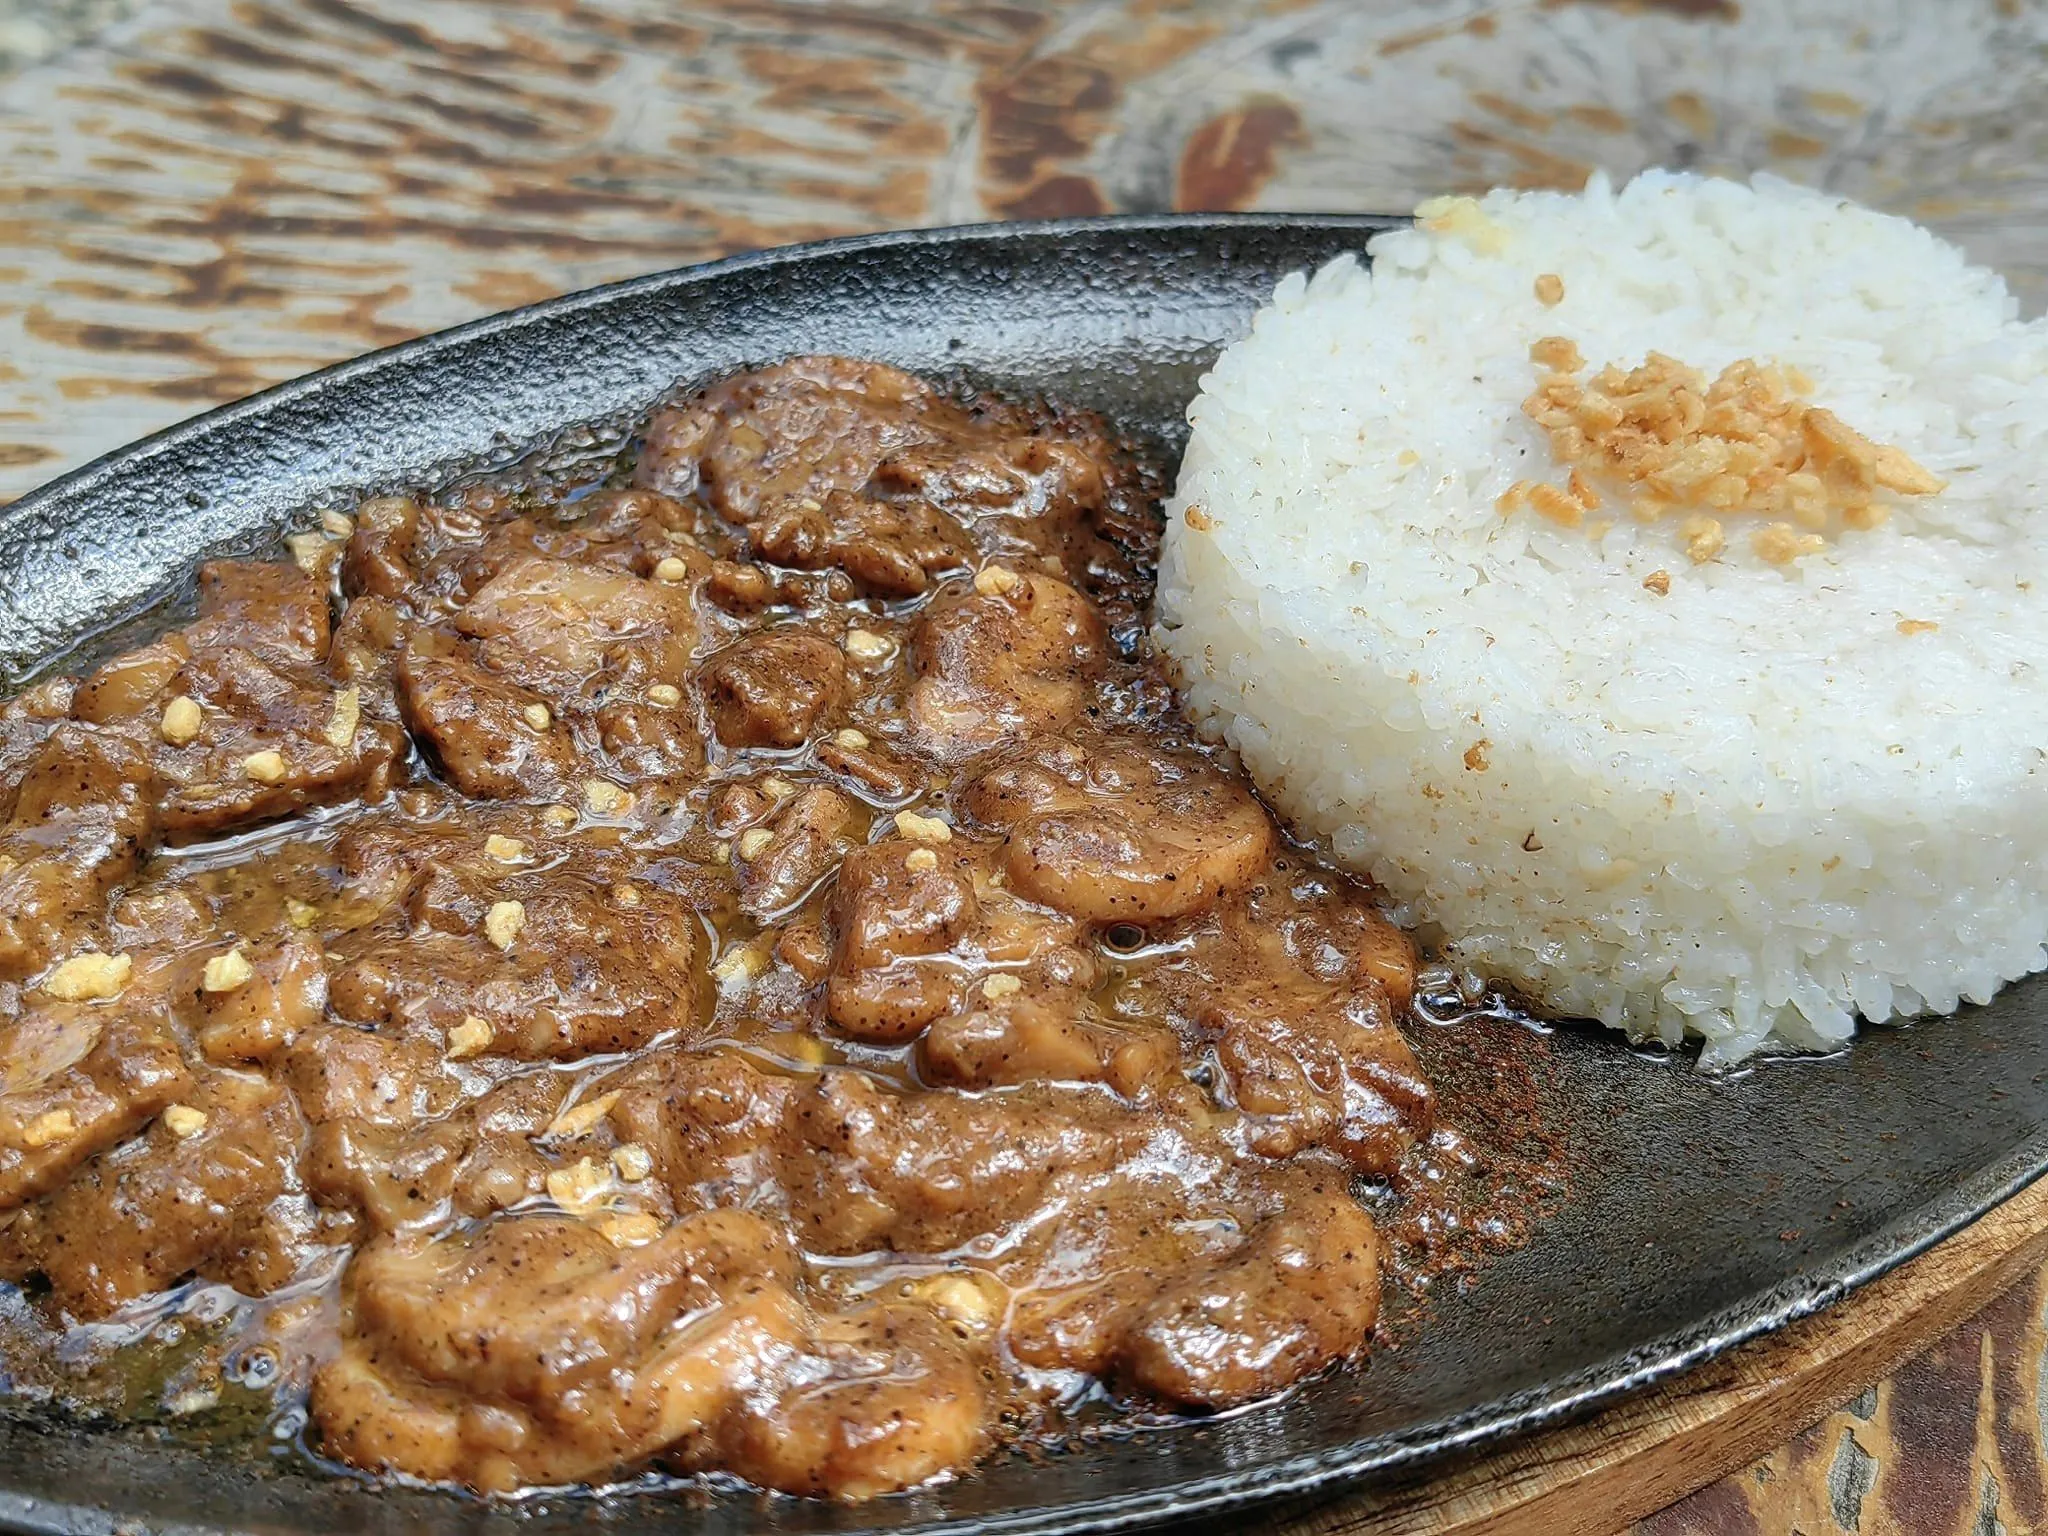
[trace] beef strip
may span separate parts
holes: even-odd
[[[165,1000],[136,987],[135,995],[95,1004],[35,1001],[7,1023],[0,1051],[0,1211],[12,1209],[57,1187],[90,1157],[125,1140],[186,1091],[191,1080]]]
[[[196,1271],[239,1281],[246,1290],[260,1291],[291,1276],[297,1255],[278,1257],[263,1251],[292,1241],[290,1213],[271,1213],[271,1204],[296,1191],[300,1120],[289,1093],[264,1078],[216,1071],[195,1082],[185,1102],[165,1107],[146,1134],[96,1158],[47,1200],[23,1212],[12,1238],[50,1284],[55,1301],[74,1316],[89,1320],[107,1316],[126,1301],[161,1289]]]
[[[670,1470],[724,1472],[791,1493],[862,1499],[970,1468],[1001,1436],[1050,1426],[1092,1376],[1124,1400],[1225,1407],[1274,1391],[1366,1346],[1377,1318],[1382,1244],[1348,1182],[1392,1173],[1432,1128],[1436,1104],[1399,1031],[1416,960],[1365,890],[1290,851],[1240,776],[1167,714],[1165,682],[1135,655],[1154,532],[1149,483],[1091,418],[940,388],[883,364],[803,357],[696,389],[649,421],[630,485],[466,486],[371,500],[281,561],[206,565],[195,620],[76,679],[52,679],[0,707],[0,1272],[39,1284],[52,1327],[157,1305],[190,1277],[286,1301],[235,1311],[221,1349],[272,1326],[324,1452],[358,1466],[494,1491]]]
[[[8,813],[0,828],[0,979],[22,980],[70,950],[100,947],[108,895],[134,873],[156,829],[155,777],[146,754],[125,738],[83,726],[63,725],[50,732],[21,766],[8,794],[0,791]]]

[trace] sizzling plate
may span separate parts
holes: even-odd
[[[1502,1042],[1499,1031],[1425,1030],[1419,1043],[1456,1120],[1534,1117],[1564,1128],[1570,1193],[1524,1248],[1487,1266],[1464,1296],[1439,1287],[1428,1320],[1364,1371],[1315,1381],[1283,1402],[1202,1425],[1111,1439],[1050,1459],[1001,1458],[959,1484],[852,1508],[740,1495],[696,1503],[628,1501],[603,1522],[620,1536],[659,1531],[1068,1531],[1128,1525],[1356,1479],[1543,1424],[1671,1373],[1819,1307],[1929,1245],[2048,1168],[2048,983],[2033,982],[1951,1020],[1870,1032],[1845,1056],[1718,1079],[1636,1057],[1597,1031]],[[1283,273],[1359,247],[1384,219],[1203,216],[1085,221],[879,236],[751,256],[572,297],[389,350],[229,407],[98,462],[0,512],[0,683],[181,587],[203,555],[259,547],[318,496],[429,481],[448,467],[547,438],[564,425],[635,411],[683,380],[800,351],[835,351],[1060,395],[1176,450],[1199,372]],[[135,1430],[95,1432],[0,1416],[0,1523],[35,1531],[103,1531],[141,1515],[154,1529],[449,1533],[586,1529],[590,1508],[558,1498],[515,1519],[450,1496],[321,1477],[291,1456],[204,1452]],[[1533,1098],[1493,1063],[1502,1048],[1538,1080]]]

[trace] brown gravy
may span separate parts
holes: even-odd
[[[1416,957],[1361,887],[1289,846],[1234,769],[1192,738],[1139,644],[1155,529],[1148,485],[1093,419],[947,392],[886,366],[813,357],[726,379],[653,416],[629,483],[378,499],[294,542],[294,562],[207,565],[197,620],[80,678],[45,682],[0,709],[0,1267],[24,1287],[0,1303],[0,1357],[14,1390],[133,1417],[305,1400],[311,1444],[339,1461],[492,1491],[714,1469],[789,1492],[863,1499],[970,1466],[998,1442],[1052,1429],[1083,1396],[1197,1410],[1256,1400],[1367,1347],[1388,1247],[1354,1192],[1410,1168],[1435,1131],[1434,1095],[1404,1036]],[[1408,1213],[1396,1244],[1426,1246],[1428,1222]]]

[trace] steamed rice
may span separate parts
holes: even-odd
[[[1348,258],[1288,280],[1204,382],[1168,526],[1156,641],[1180,667],[1188,706],[1231,743],[1279,810],[1386,889],[1406,919],[1440,931],[1450,960],[1516,987],[1545,1008],[1668,1041],[1703,1036],[1710,1060],[1736,1059],[1766,1043],[1827,1048],[1868,1020],[1952,1009],[2044,964],[2048,835],[2048,579],[2037,529],[2048,463],[2048,326],[2021,322],[2001,280],[1915,225],[1765,177],[1750,185],[1650,173],[1617,192],[1597,178],[1582,195],[1498,193],[1370,243],[1371,267]],[[1568,528],[1496,505],[1518,479],[1562,480],[1548,438],[1521,410],[1537,378],[1530,345],[1553,333],[1571,338],[1595,368],[1667,352],[1711,376],[1736,359],[1779,360],[1811,377],[1811,400],[1942,477],[1945,490],[1894,505],[1883,527],[1834,534],[1819,552],[1772,566],[1737,538],[1706,564],[1689,560],[1677,518]],[[1536,294],[1545,273],[1563,281],[1554,307]]]

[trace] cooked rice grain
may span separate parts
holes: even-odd
[[[2021,322],[2001,280],[1917,226],[1769,178],[1743,184],[1650,173],[1618,192],[1597,178],[1582,196],[1507,193],[1427,207],[1418,227],[1375,238],[1369,268],[1349,258],[1283,282],[1246,337],[1221,356],[1197,400],[1162,564],[1157,641],[1181,668],[1189,706],[1229,740],[1280,810],[1384,886],[1409,920],[1441,930],[1453,961],[1515,985],[1548,1009],[1671,1041],[1704,1036],[1709,1060],[1736,1060],[1768,1042],[1826,1048],[1851,1035],[1854,1021],[1950,1010],[2044,964],[2048,838],[2048,581],[2039,526],[2048,474],[2048,325]],[[1942,481],[1938,494],[1889,497],[1882,522],[1759,551],[1743,523],[1685,510],[1644,522],[1615,505],[1567,522],[1497,505],[1517,482],[1568,487],[1547,435],[1522,409],[1537,380],[1531,345],[1568,336],[1594,369],[1664,353],[1711,378],[1741,359],[1783,366],[1819,406]],[[1545,274],[1562,283],[1554,305],[1537,292]]]

